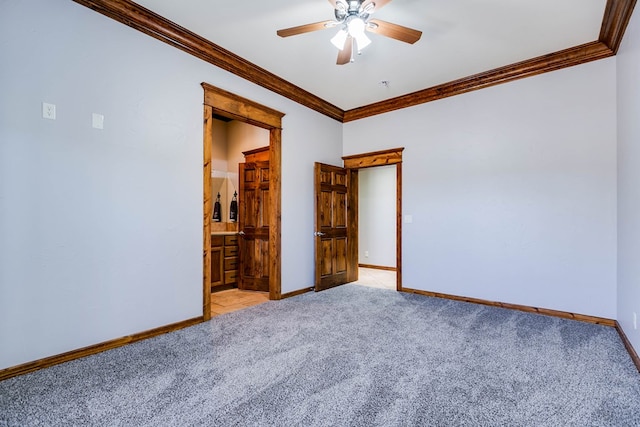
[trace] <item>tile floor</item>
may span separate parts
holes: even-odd
[[[211,293],[211,313],[212,317],[246,308],[263,303],[269,300],[269,296],[268,292],[247,291],[235,289],[231,289],[222,291]]]
[[[263,303],[269,300],[269,295],[267,292],[247,291],[235,289],[221,291],[212,293],[211,298],[211,313],[212,317],[246,308]],[[359,280],[352,283],[357,285],[394,290],[396,289],[396,272],[383,270],[364,268],[359,268]]]
[[[360,267],[359,270],[359,279],[352,284],[385,289],[396,290],[396,272],[384,270],[365,268]]]

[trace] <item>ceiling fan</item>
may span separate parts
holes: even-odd
[[[364,30],[412,44],[420,39],[422,32],[414,29],[376,19],[370,19],[371,14],[377,11],[392,0],[328,0],[334,8],[335,19],[278,30],[277,34],[282,38],[329,28],[339,27],[338,33],[330,40],[339,50],[337,61],[337,65],[343,65],[354,61],[353,52],[357,49],[358,54],[371,43]]]

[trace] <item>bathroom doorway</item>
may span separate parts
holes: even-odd
[[[212,220],[217,193],[213,194],[213,172],[212,151],[215,134],[215,120],[223,122],[228,119],[243,124],[256,126],[269,132],[268,152],[270,168],[267,205],[268,209],[267,219],[269,226],[268,235],[268,267],[269,299],[276,300],[281,298],[281,263],[280,259],[281,235],[281,121],[284,114],[249,100],[210,85],[206,83],[201,83],[204,91],[203,126],[203,270],[203,318],[208,321],[211,317],[211,290],[213,261],[221,262],[220,259],[212,259]],[[224,246],[229,241],[230,251],[234,249],[232,239],[238,235],[229,235],[224,238]],[[223,246],[223,253],[227,248]]]

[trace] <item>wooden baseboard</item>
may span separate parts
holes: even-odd
[[[365,268],[382,270],[389,271],[397,271],[396,267],[390,267],[373,265],[365,264],[358,264],[358,267]]]
[[[313,288],[305,288],[299,290],[287,293],[281,295],[281,299],[284,299],[293,297],[307,293],[313,291]]]
[[[636,367],[640,373],[640,358],[630,342],[627,337],[618,321],[615,322],[615,327],[622,340],[624,345]]]
[[[146,339],[188,327],[203,322],[203,316],[198,317],[127,336],[119,338],[49,357],[0,370],[0,381],[46,368],[62,363],[88,356]]]
[[[606,326],[615,327],[616,320],[598,317],[567,312],[521,305],[490,301],[481,299],[464,297],[439,293],[406,288],[402,288],[402,292],[417,294],[433,297],[453,300],[503,308],[532,313],[545,315],[567,319],[580,321],[602,325]]]

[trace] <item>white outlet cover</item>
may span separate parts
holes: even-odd
[[[48,119],[52,120],[56,120],[56,106],[57,105],[44,102],[42,104],[42,117]]]
[[[92,116],[92,127],[96,129],[103,129],[104,127],[104,115],[99,114],[97,113],[93,113]]]
[[[412,215],[404,215],[404,222],[407,223],[413,223],[413,219]]]

